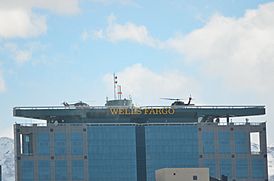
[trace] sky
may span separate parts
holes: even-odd
[[[274,2],[263,0],[198,0],[194,1],[178,0],[160,1],[132,0],[26,0],[0,0],[0,136],[13,137],[13,124],[34,121],[25,119],[13,117],[12,112],[14,106],[37,106],[60,105],[65,101],[71,103],[81,101],[87,102],[91,105],[104,105],[106,98],[113,98],[112,73],[118,74],[118,83],[122,85],[123,97],[131,97],[137,106],[148,105],[168,105],[172,103],[159,98],[166,97],[187,99],[190,94],[194,97],[194,103],[198,105],[265,105],[267,114],[263,116],[250,118],[250,122],[267,121],[268,145],[274,145],[274,79]]]

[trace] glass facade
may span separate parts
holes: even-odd
[[[66,155],[67,146],[66,143],[66,136],[65,132],[63,132],[59,131],[61,132],[55,132],[54,141],[54,147],[55,155]]]
[[[136,156],[135,130],[135,126],[90,126],[88,129],[88,142],[89,180],[92,181],[96,180],[105,181],[137,181]]]
[[[232,176],[232,160],[230,159],[222,159],[220,165],[221,175],[227,176],[230,180]]]
[[[252,161],[252,177],[256,179],[263,179],[265,176],[265,167],[264,160],[261,158],[253,158]]]
[[[34,162],[31,160],[23,160],[21,163],[21,171],[22,175],[21,177],[21,181],[34,181]]]
[[[81,132],[72,132],[71,135],[71,154],[74,155],[83,155],[83,137]]]
[[[198,144],[197,125],[178,125],[170,126],[164,125],[162,126],[148,126],[145,128],[146,142],[146,153],[147,175],[147,181],[155,181],[155,170],[163,168],[190,168],[199,167],[198,160]]]
[[[249,145],[250,143],[249,138],[250,136],[248,132],[241,130],[237,130],[234,132],[235,142],[235,152],[239,154],[246,154],[250,152]]]
[[[55,181],[67,181],[67,161],[65,160],[56,160],[55,163]]]
[[[234,129],[238,126],[232,128],[207,124],[203,125],[195,124],[146,124],[143,126],[131,124],[127,125],[90,125],[86,124],[82,127],[54,127],[54,131],[44,129],[31,133],[24,134],[24,138],[20,138],[23,143],[22,147],[26,151],[21,153],[21,158],[18,162],[20,170],[20,177],[17,181],[47,181],[55,179],[55,181],[95,181],[155,181],[155,170],[163,168],[191,168],[204,167],[209,168],[210,176],[219,178],[223,175],[228,176],[229,180],[238,180],[263,181],[267,178],[266,159],[263,154],[252,155],[250,151],[249,134],[248,129]],[[30,152],[33,148],[33,154],[25,154]]]
[[[84,169],[83,160],[73,160],[72,163],[71,171],[72,173],[72,180],[75,181],[83,181],[84,179]]]
[[[47,181],[51,180],[51,172],[50,167],[51,169],[50,165],[50,161],[46,160],[39,160],[38,163],[38,177],[39,181]]]
[[[204,159],[203,163],[203,167],[209,168],[209,175],[213,177],[214,177],[218,176],[216,174],[216,160],[214,159]]]
[[[237,159],[236,162],[236,176],[241,179],[243,178],[247,178],[248,176],[248,163],[247,159]]]
[[[223,154],[227,154],[232,152],[231,147],[231,131],[227,130],[219,130],[218,133],[218,149],[219,153]]]
[[[203,150],[204,153],[206,154],[210,154],[215,152],[215,146],[214,141],[215,141],[214,137],[214,133],[213,129],[212,131],[206,130],[208,131],[204,131],[202,134]]]
[[[37,154],[40,155],[49,155],[49,151],[50,147],[49,144],[50,146],[49,133],[47,132],[40,132],[38,133],[37,134]]]

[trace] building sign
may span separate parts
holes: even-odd
[[[170,115],[175,114],[175,109],[171,108],[148,108],[144,109],[136,108],[128,109],[130,108],[110,108],[110,111],[112,115],[138,115],[142,114],[149,115]]]

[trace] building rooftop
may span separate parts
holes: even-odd
[[[13,110],[13,115],[17,117],[31,118],[35,119],[51,121],[56,121],[64,123],[79,122],[95,123],[98,122],[109,123],[117,121],[126,123],[159,122],[212,122],[217,119],[222,118],[226,118],[248,116],[265,115],[265,106],[201,106],[189,105],[167,106],[150,106],[136,107],[132,105],[128,106],[114,106],[116,105],[106,106],[90,106],[86,104],[80,105],[73,105],[55,106],[20,107],[15,107]]]

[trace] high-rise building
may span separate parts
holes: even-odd
[[[74,104],[64,103],[64,106],[38,107],[14,107],[14,116],[35,119],[46,120],[46,124],[14,124],[16,164],[16,181],[138,181],[155,181],[155,171],[164,168],[208,168],[210,176],[220,179],[222,175],[227,176],[229,181],[266,181],[268,177],[267,166],[266,123],[246,120],[242,122],[230,121],[236,117],[246,117],[265,114],[265,106],[196,106],[190,103],[186,104],[180,101],[176,101],[171,106],[135,107],[129,99],[119,99],[117,100],[108,100],[105,106],[97,107],[88,105],[82,102]],[[251,148],[251,141],[254,135],[258,140],[258,149],[254,152]]]

